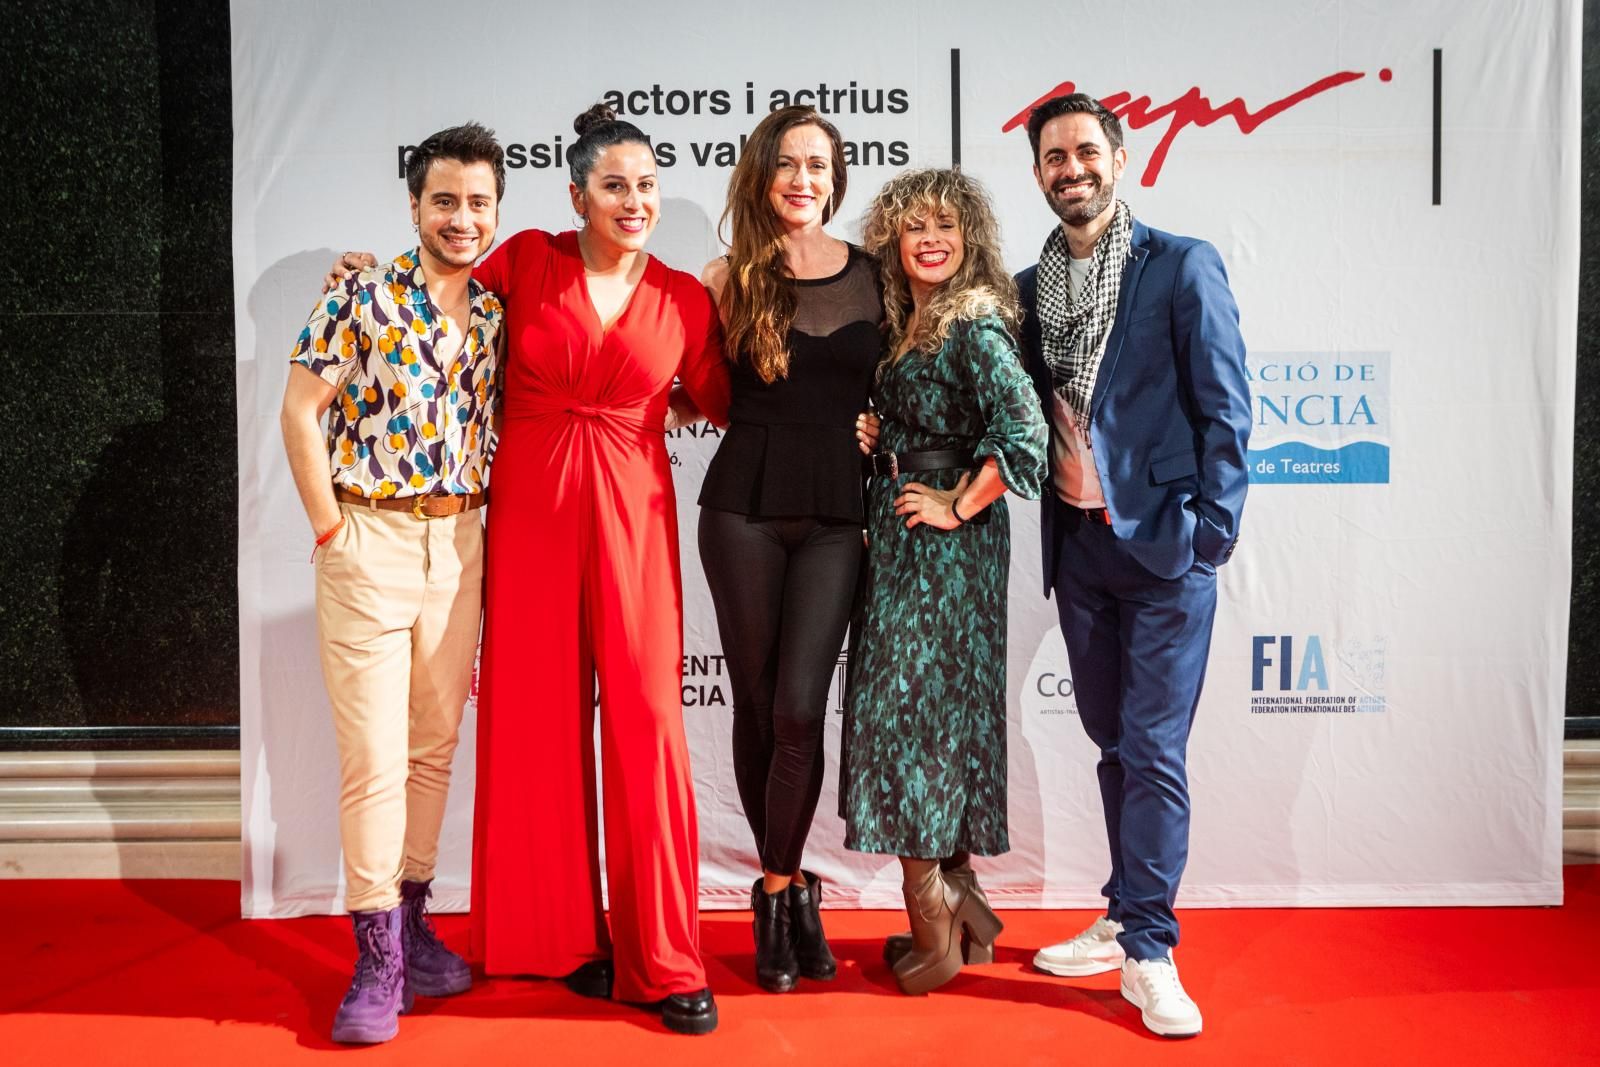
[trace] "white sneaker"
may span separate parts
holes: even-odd
[[[1121,993],[1126,1000],[1140,1008],[1143,1024],[1155,1034],[1168,1037],[1188,1037],[1198,1035],[1202,1028],[1202,1017],[1197,1005],[1183,990],[1175,964],[1170,958],[1144,961],[1124,960],[1121,971]]]
[[[1126,955],[1115,937],[1124,930],[1122,924],[1101,916],[1088,928],[1069,940],[1040,949],[1033,958],[1033,967],[1051,974],[1070,977],[1082,977],[1111,971],[1122,965]]]

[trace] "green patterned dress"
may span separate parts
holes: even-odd
[[[968,524],[947,532],[924,524],[908,530],[892,504],[903,485],[914,480],[943,490],[955,486],[962,471],[946,470],[872,478],[867,500],[868,548],[866,593],[851,643],[849,692],[842,742],[840,804],[850,850],[939,859],[961,850],[990,856],[1007,851],[1006,652],[1009,521],[1004,497]],[[1016,345],[999,319],[987,317],[955,325],[937,354],[910,353],[882,369],[874,397],[883,420],[880,448],[900,452],[971,448],[979,463],[992,456],[1009,493],[1036,500],[1046,471],[1047,429],[1035,391],[1018,358]]]

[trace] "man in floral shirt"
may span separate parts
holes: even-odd
[[[496,335],[504,315],[496,298],[471,281],[472,266],[493,242],[504,185],[503,153],[490,130],[472,123],[433,134],[414,150],[406,167],[412,217],[421,244],[387,263],[353,274],[324,296],[295,345],[280,419],[290,467],[315,536],[317,627],[341,762],[340,829],[345,862],[346,908],[352,913],[358,952],[354,979],[334,1019],[333,1038],[344,1043],[388,1041],[414,994],[441,996],[463,992],[471,985],[467,964],[435,938],[426,911],[453,758],[479,636],[484,552],[481,517],[497,383]]]

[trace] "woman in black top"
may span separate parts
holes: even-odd
[[[865,407],[881,346],[882,305],[872,263],[862,252],[824,232],[847,187],[839,132],[810,107],[789,107],[772,113],[754,129],[731,179],[723,222],[731,222],[731,253],[709,264],[703,276],[721,311],[732,368],[730,427],[708,469],[700,497],[699,548],[718,620],[734,702],[733,745],[736,780],[764,872],[752,887],[758,983],[774,993],[793,988],[797,975],[830,980],[837,969],[819,923],[820,881],[800,866],[824,771],[823,734],[827,695],[849,619],[863,545],[858,413]]]

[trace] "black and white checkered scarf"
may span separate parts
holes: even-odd
[[[1098,371],[1116,311],[1124,266],[1131,252],[1132,216],[1126,203],[1118,199],[1112,221],[1096,243],[1087,275],[1075,301],[1070,300],[1069,251],[1063,227],[1054,226],[1040,254],[1037,271],[1037,311],[1040,321],[1044,361],[1050,369],[1055,390],[1073,411],[1080,429],[1087,437],[1090,406]]]

